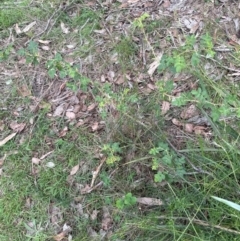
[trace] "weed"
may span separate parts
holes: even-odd
[[[132,206],[133,205],[135,205],[137,200],[136,197],[133,196],[132,193],[128,193],[122,198],[117,200],[116,203],[117,208],[121,209]]]

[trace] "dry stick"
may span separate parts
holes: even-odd
[[[212,225],[204,221],[197,219],[192,218],[192,219],[188,220],[190,219],[183,217],[172,217],[160,216],[156,218],[163,219],[167,219],[182,220],[191,222],[202,226],[215,228],[220,230],[223,231],[240,235],[240,232],[235,230],[223,227],[219,225]]]

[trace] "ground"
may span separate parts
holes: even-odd
[[[239,155],[240,103],[239,92],[240,40],[239,13],[240,5],[238,1],[224,0],[195,1],[191,0],[108,0],[36,1],[25,0],[21,1],[4,1],[0,7],[0,88],[0,237],[2,241],[89,240],[238,240],[240,234],[239,201]]]

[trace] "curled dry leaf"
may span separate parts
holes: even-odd
[[[162,115],[166,114],[167,112],[170,108],[170,102],[166,101],[163,101],[161,111],[162,109]]]
[[[194,129],[194,133],[200,135],[204,135],[206,131],[206,127],[202,126],[195,126]]]
[[[66,234],[65,232],[62,232],[52,238],[55,240],[56,241],[61,241],[65,238]]]
[[[62,30],[62,31],[64,34],[68,34],[69,32],[69,28],[65,27],[65,25],[62,21],[60,25]]]
[[[193,131],[194,125],[190,123],[186,123],[184,126],[184,130],[189,133],[192,133]]]
[[[173,117],[172,122],[173,124],[177,126],[182,126],[183,125],[178,119],[174,118]]]
[[[3,131],[5,127],[5,125],[3,121],[0,121],[0,131]]]
[[[38,40],[39,43],[48,45],[51,41],[49,40]]]
[[[77,165],[73,167],[70,173],[70,175],[75,175],[79,169],[80,165],[78,163]]]
[[[67,111],[66,113],[66,117],[70,120],[72,120],[76,118],[76,116],[74,112]]]
[[[106,209],[108,208],[104,206],[103,209],[103,214],[102,223],[101,225],[103,230],[107,230],[106,231],[110,229],[113,223],[113,221],[111,217],[108,209]]]
[[[6,154],[1,158],[0,159],[0,168],[4,163],[5,160],[7,156]]]
[[[92,191],[90,186],[88,185],[86,185],[86,186],[80,189],[80,193],[82,194],[86,194],[91,192]]]
[[[23,85],[19,87],[18,90],[19,95],[20,95],[24,97],[31,96],[31,91],[28,87],[27,85]]]
[[[116,80],[115,83],[118,85],[120,85],[124,83],[125,81],[124,76],[120,75]]]
[[[93,32],[97,33],[98,34],[103,34],[107,31],[104,29],[100,29],[102,30],[94,30]]]
[[[55,166],[56,165],[52,162],[47,162],[46,165],[46,167],[50,168],[54,168]]]
[[[31,23],[26,26],[26,27],[21,31],[25,33],[29,31],[36,23],[36,21],[35,21]]]
[[[90,216],[91,220],[93,221],[97,219],[97,214],[98,216],[99,211],[95,210],[93,210],[92,214]]]
[[[45,45],[46,46],[41,46],[41,50],[42,49],[46,51],[49,51],[50,49],[50,47]]]
[[[148,72],[148,73],[151,77],[155,71],[158,67],[160,63],[161,59],[163,55],[163,53],[162,53],[158,54],[158,55],[155,59],[153,63],[150,64]]]
[[[93,103],[87,107],[87,111],[90,112],[94,110],[96,108],[96,104],[94,103]]]
[[[62,112],[63,114],[64,108],[65,105],[59,105],[55,110],[53,114],[54,118],[56,116],[61,116]]]
[[[32,159],[32,163],[38,165],[40,164],[41,160],[41,159],[33,157]]]
[[[151,90],[155,90],[156,88],[156,86],[150,83],[146,85],[148,86],[147,87]]]
[[[15,26],[15,31],[17,35],[21,34],[22,32],[17,23]]]
[[[143,204],[149,206],[159,206],[163,205],[163,204],[162,200],[154,198],[144,197],[140,198],[137,198],[137,202],[141,204]]]
[[[10,123],[10,127],[13,131],[17,132],[19,132],[23,131],[26,125],[26,123],[22,123],[12,122]]]
[[[67,134],[68,130],[68,128],[66,125],[63,129],[63,130],[60,131],[58,135],[59,137],[63,137]]]
[[[98,122],[94,122],[91,127],[91,128],[93,132],[98,130],[99,127],[99,123]]]
[[[194,105],[190,105],[181,112],[180,117],[185,120],[193,117],[198,115],[199,113],[197,107]]]

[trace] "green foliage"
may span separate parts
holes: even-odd
[[[215,54],[215,51],[213,49],[214,45],[212,39],[212,37],[208,34],[210,33],[207,33],[201,37],[201,41],[200,44],[201,42],[200,48],[202,49],[203,53],[206,53],[206,57],[209,58],[213,58]]]
[[[106,163],[109,164],[114,164],[122,159],[121,158],[121,157],[118,155],[122,153],[122,150],[120,146],[120,143],[116,142],[113,143],[105,144],[102,149],[102,152],[107,155]]]
[[[130,207],[136,204],[137,200],[137,198],[136,197],[131,194],[133,193],[128,193],[122,198],[117,200],[116,202],[116,206],[118,209],[122,209]]]
[[[133,26],[137,27],[141,29],[145,28],[144,27],[144,26],[143,22],[148,18],[149,18],[149,14],[147,13],[142,14],[140,17],[139,17],[134,20],[133,22]]]
[[[179,158],[175,153],[176,152],[172,151],[166,143],[160,142],[157,146],[150,149],[149,153],[152,157],[152,170],[158,171],[156,175],[155,173],[154,180],[156,182],[160,182],[164,180],[165,180],[171,183],[172,182],[176,181],[180,178],[182,178],[185,173],[185,161],[183,157]]]
[[[126,61],[128,64],[130,60],[131,62],[131,56],[132,58],[135,54],[137,49],[137,47],[132,40],[129,37],[121,39],[121,41],[116,45],[115,49],[118,54],[119,58],[119,59],[121,62],[122,67],[125,67],[126,65]]]
[[[12,45],[8,45],[5,49],[1,50],[0,51],[0,63],[2,61],[6,61],[9,57],[13,49]]]
[[[39,63],[40,58],[39,55],[39,50],[38,43],[34,41],[30,41],[28,44],[27,48],[23,48],[19,49],[17,53],[19,53],[17,54],[26,58],[26,63],[30,63],[34,65],[40,64]]]
[[[2,8],[0,10],[0,29],[2,30],[11,27],[15,24],[21,22],[24,18],[25,16],[24,9],[18,8],[20,9],[15,9],[14,11],[10,9],[4,8],[6,9]]]

